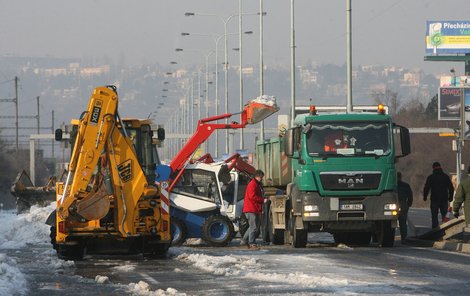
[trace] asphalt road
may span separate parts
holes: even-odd
[[[305,249],[295,249],[289,246],[265,246],[256,251],[240,248],[237,238],[226,248],[215,248],[198,245],[172,248],[167,259],[150,260],[137,256],[86,256],[85,260],[73,263],[58,260],[51,247],[46,243],[2,251],[16,260],[18,267],[27,278],[27,292],[17,294],[38,295],[175,295],[184,294],[190,295],[352,295],[470,295],[470,255],[403,245],[398,240],[394,248],[381,248],[377,246],[361,247],[336,246],[329,234],[309,234],[309,243]],[[425,209],[412,209],[410,220],[416,229],[424,230],[429,219],[429,212]]]

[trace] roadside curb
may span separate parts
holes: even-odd
[[[426,240],[415,238],[407,238],[403,244],[405,245],[409,245],[419,247],[432,247],[436,249],[451,251],[455,251],[465,253],[470,253],[470,243],[466,243],[453,241],[438,241]]]

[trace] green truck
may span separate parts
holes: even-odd
[[[383,247],[393,247],[399,209],[396,188],[396,167],[397,159],[410,153],[410,141],[408,128],[394,124],[385,107],[355,107],[352,112],[329,107],[324,108],[311,106],[297,107],[294,126],[286,131],[285,135],[256,143],[256,157],[257,167],[265,172],[265,193],[269,201],[265,207],[262,223],[262,233],[264,238],[274,244],[290,244],[298,248],[306,246],[308,232],[328,232],[332,234],[336,243],[367,245],[373,240]]]

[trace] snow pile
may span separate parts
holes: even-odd
[[[235,257],[230,255],[224,256],[212,256],[201,254],[190,254],[184,253],[176,257],[177,260],[183,261],[191,263],[196,267],[216,275],[222,275],[226,276],[233,275],[240,275],[244,271],[248,271],[257,267],[257,263],[255,258],[247,257]]]
[[[198,268],[216,275],[233,276],[240,276],[252,280],[257,280],[267,282],[287,283],[297,286],[310,287],[308,288],[317,287],[328,288],[349,285],[346,279],[330,277],[309,275],[299,272],[285,274],[281,273],[270,273],[262,272],[263,267],[255,258],[242,256],[238,257],[232,255],[220,256],[211,256],[203,254],[192,254],[182,253],[175,258],[178,260],[188,262]]]
[[[27,283],[25,275],[19,270],[17,266],[17,262],[13,259],[8,257],[6,254],[0,253],[0,295],[23,295],[27,293]]]
[[[109,283],[109,278],[106,276],[97,275],[95,278],[95,282],[99,284],[102,284]]]
[[[130,295],[141,296],[173,296],[184,296],[187,294],[178,292],[176,289],[172,288],[167,288],[167,290],[165,290],[159,289],[155,291],[151,291],[150,288],[149,284],[143,281],[139,281],[138,283],[130,283],[127,287],[127,289]]]
[[[19,214],[21,215],[4,214],[0,214],[0,219],[2,222],[0,225],[0,249],[18,249],[24,247],[29,244],[36,244],[49,243],[50,239],[50,226],[45,224],[45,222],[50,213],[55,209],[55,201],[48,206],[44,207],[32,206],[29,213]]]
[[[40,255],[41,264],[48,267],[48,271],[49,270],[53,271],[56,274],[63,274],[69,272],[76,267],[74,261],[66,261],[58,258],[56,254],[56,252],[52,247],[48,250],[43,252],[41,256]]]
[[[137,265],[127,264],[125,265],[121,265],[113,267],[112,268],[113,271],[116,272],[130,272],[135,270],[136,266]]]
[[[252,100],[252,102],[260,103],[261,104],[274,107],[277,107],[276,102],[276,97],[268,95],[262,95]]]

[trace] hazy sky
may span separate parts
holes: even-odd
[[[223,33],[223,22],[216,17],[204,16],[184,17],[184,11],[217,14],[225,18],[238,12],[238,0],[94,0],[0,0],[0,55],[71,57],[109,57],[116,61],[124,59],[127,65],[158,62],[164,65],[174,60],[182,64],[203,63],[203,53],[192,52],[176,53],[175,48],[198,49],[208,52],[215,48],[213,39],[199,36],[181,37],[180,32],[219,35]],[[425,20],[469,20],[470,0],[391,0],[387,1],[373,0],[352,0],[353,23],[353,65],[378,64],[421,68],[427,72],[446,73],[455,65],[457,72],[463,72],[463,64],[452,64],[444,62],[424,62]],[[345,39],[346,0],[295,0],[297,63],[302,64],[310,60],[320,63],[344,64],[346,58]],[[264,9],[267,13],[264,24],[265,37],[264,52],[266,65],[289,64],[290,54],[290,0],[264,0]],[[246,36],[244,40],[245,63],[258,63],[259,21],[257,16],[247,14],[244,18],[244,31],[253,30],[255,34]],[[242,0],[244,13],[256,13],[259,9],[259,0]],[[236,52],[230,50],[239,45],[236,36],[229,36],[230,60],[234,63],[238,61]],[[238,31],[238,19],[234,17],[228,23],[228,33]],[[221,41],[219,57],[223,56],[223,45]]]

